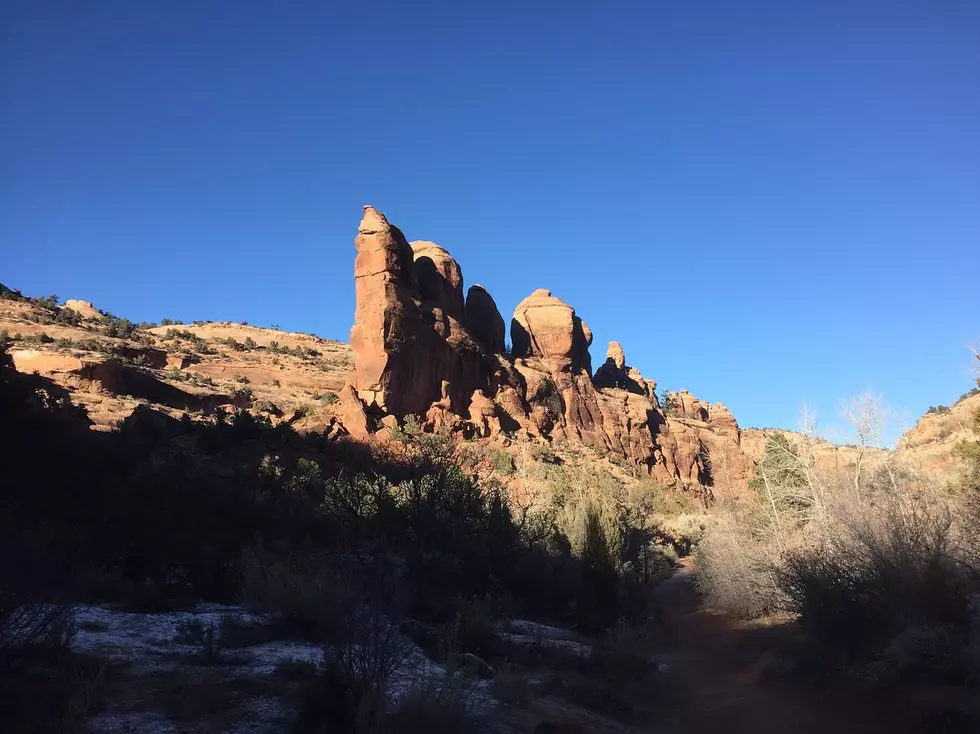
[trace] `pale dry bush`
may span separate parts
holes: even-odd
[[[697,547],[697,584],[711,606],[739,618],[753,618],[761,616],[776,608],[779,594],[773,573],[774,559],[771,548],[757,532],[752,532],[749,520],[735,511],[723,511],[711,518]]]

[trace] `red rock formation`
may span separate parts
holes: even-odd
[[[417,242],[410,246],[402,233],[373,208],[367,206],[356,239],[355,286],[356,310],[350,341],[355,354],[353,386],[362,402],[380,412],[395,415],[426,415],[433,403],[449,400],[449,409],[458,415],[465,414],[473,392],[486,386],[495,364],[463,325],[462,276],[460,268],[446,251],[430,242]]]
[[[355,285],[356,312],[350,338],[355,355],[355,386],[359,397],[366,403],[391,412],[408,413],[424,411],[430,401],[428,379],[421,373],[413,376],[404,363],[413,361],[412,355],[421,322],[421,310],[411,296],[414,289],[413,252],[401,232],[389,224],[380,212],[366,205],[356,238]]]
[[[596,371],[593,381],[597,388],[621,388],[633,393],[640,394],[652,399],[655,395],[656,382],[644,379],[637,369],[626,366],[625,355],[619,342],[611,341],[607,350],[607,360]]]
[[[658,407],[654,384],[628,365],[620,344],[611,342],[606,361],[592,379],[589,349],[593,334],[572,307],[543,289],[536,290],[516,307],[511,324],[513,356],[504,356],[503,321],[491,296],[480,286],[470,288],[464,305],[462,270],[448,252],[431,242],[418,241],[409,246],[401,232],[368,206],[356,240],[358,254],[355,269],[357,307],[351,340],[355,355],[354,388],[341,399],[354,424],[350,433],[362,434],[381,416],[381,425],[395,425],[396,418],[409,414],[423,415],[427,430],[446,430],[484,437],[506,432],[583,444],[620,457],[662,481],[676,483],[708,495],[722,466],[726,489],[746,487],[754,462],[741,451],[738,425],[724,406],[704,404],[685,391],[674,396],[675,412],[668,419]],[[370,420],[360,401],[380,414]]]

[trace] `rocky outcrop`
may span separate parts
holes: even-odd
[[[126,391],[122,375],[122,366],[116,359],[104,357],[89,357],[81,358],[69,355],[37,350],[11,350],[11,355],[15,367],[19,372],[40,374],[53,379],[60,385],[80,390],[118,394]]]
[[[101,320],[103,317],[102,313],[90,302],[76,299],[69,299],[64,303],[63,307],[76,313],[84,319],[89,320]]]
[[[674,395],[669,418],[658,405],[654,383],[629,366],[621,345],[611,342],[604,362],[593,378],[589,350],[593,334],[572,307],[543,288],[536,290],[516,306],[511,323],[512,354],[504,354],[504,322],[492,297],[482,286],[470,287],[464,303],[462,269],[446,250],[428,241],[409,242],[377,211],[367,206],[356,239],[356,309],[351,341],[355,357],[353,384],[341,398],[346,428],[356,437],[379,426],[396,427],[400,418],[413,413],[423,418],[425,430],[455,432],[465,436],[488,437],[503,433],[587,445],[614,456],[661,481],[675,483],[709,496],[721,465],[731,486],[746,486],[753,464],[739,449],[739,426],[724,406],[704,404],[685,391]]]
[[[931,410],[921,417],[913,428],[906,432],[898,442],[896,453],[903,463],[916,473],[930,476],[942,484],[956,483],[961,477],[964,464],[955,447],[964,442],[978,440],[974,430],[976,417],[980,412],[980,392],[970,391],[949,407],[942,406]]]
[[[596,371],[593,381],[596,386],[602,388],[621,388],[633,393],[643,395],[651,399],[655,399],[656,382],[644,379],[638,370],[627,366],[623,349],[618,342],[611,341],[608,348],[606,361]]]
[[[589,349],[592,339],[592,333],[571,307],[545,289],[538,289],[522,301],[515,310],[511,325],[511,337],[514,357],[534,357],[553,361],[558,367],[585,370],[591,377],[591,364]]]

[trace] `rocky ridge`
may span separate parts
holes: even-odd
[[[685,390],[658,401],[656,383],[629,365],[621,344],[610,341],[604,362],[592,373],[592,332],[576,310],[546,289],[536,289],[516,306],[510,321],[511,350],[506,349],[506,324],[492,295],[482,285],[465,286],[462,267],[445,248],[425,240],[410,241],[377,210],[366,206],[355,239],[355,316],[349,346],[309,335],[228,322],[138,326],[103,313],[86,301],[69,300],[60,308],[6,289],[0,300],[0,335],[5,334],[17,369],[49,376],[87,410],[95,430],[110,430],[143,405],[176,417],[245,409],[274,423],[286,421],[298,430],[322,432],[331,437],[382,438],[415,415],[424,430],[491,442],[503,448],[523,442],[546,442],[579,453],[582,448],[618,466],[617,473],[682,488],[706,499],[744,495],[773,429],[742,429],[724,404],[703,402]],[[958,470],[953,448],[970,434],[971,417],[980,407],[980,394],[967,394],[953,406],[929,412],[900,442],[898,452],[912,469],[949,481]],[[835,471],[855,463],[855,448],[817,441],[811,452],[819,467]]]
[[[363,436],[384,431],[411,414],[419,417],[426,431],[446,431],[463,436],[546,441],[587,446],[640,474],[711,497],[717,487],[736,495],[745,492],[762,449],[750,455],[741,445],[742,430],[725,405],[703,403],[685,390],[671,396],[669,406],[661,406],[655,392],[656,384],[628,365],[621,344],[610,342],[605,361],[593,375],[590,348],[594,336],[576,310],[546,289],[536,289],[517,305],[510,322],[511,352],[504,351],[504,322],[491,295],[481,286],[471,287],[464,301],[462,269],[445,248],[428,241],[409,242],[378,210],[367,206],[355,240],[356,308],[351,340],[354,356],[354,374],[343,396],[344,409],[358,417],[350,432]]]

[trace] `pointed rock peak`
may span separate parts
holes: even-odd
[[[624,352],[620,344],[615,341],[610,341],[607,351],[607,359],[612,360],[615,366],[619,369],[625,369],[625,357]]]
[[[360,234],[374,234],[389,229],[391,225],[383,214],[368,204],[363,207],[364,214],[359,226],[358,230]]]

